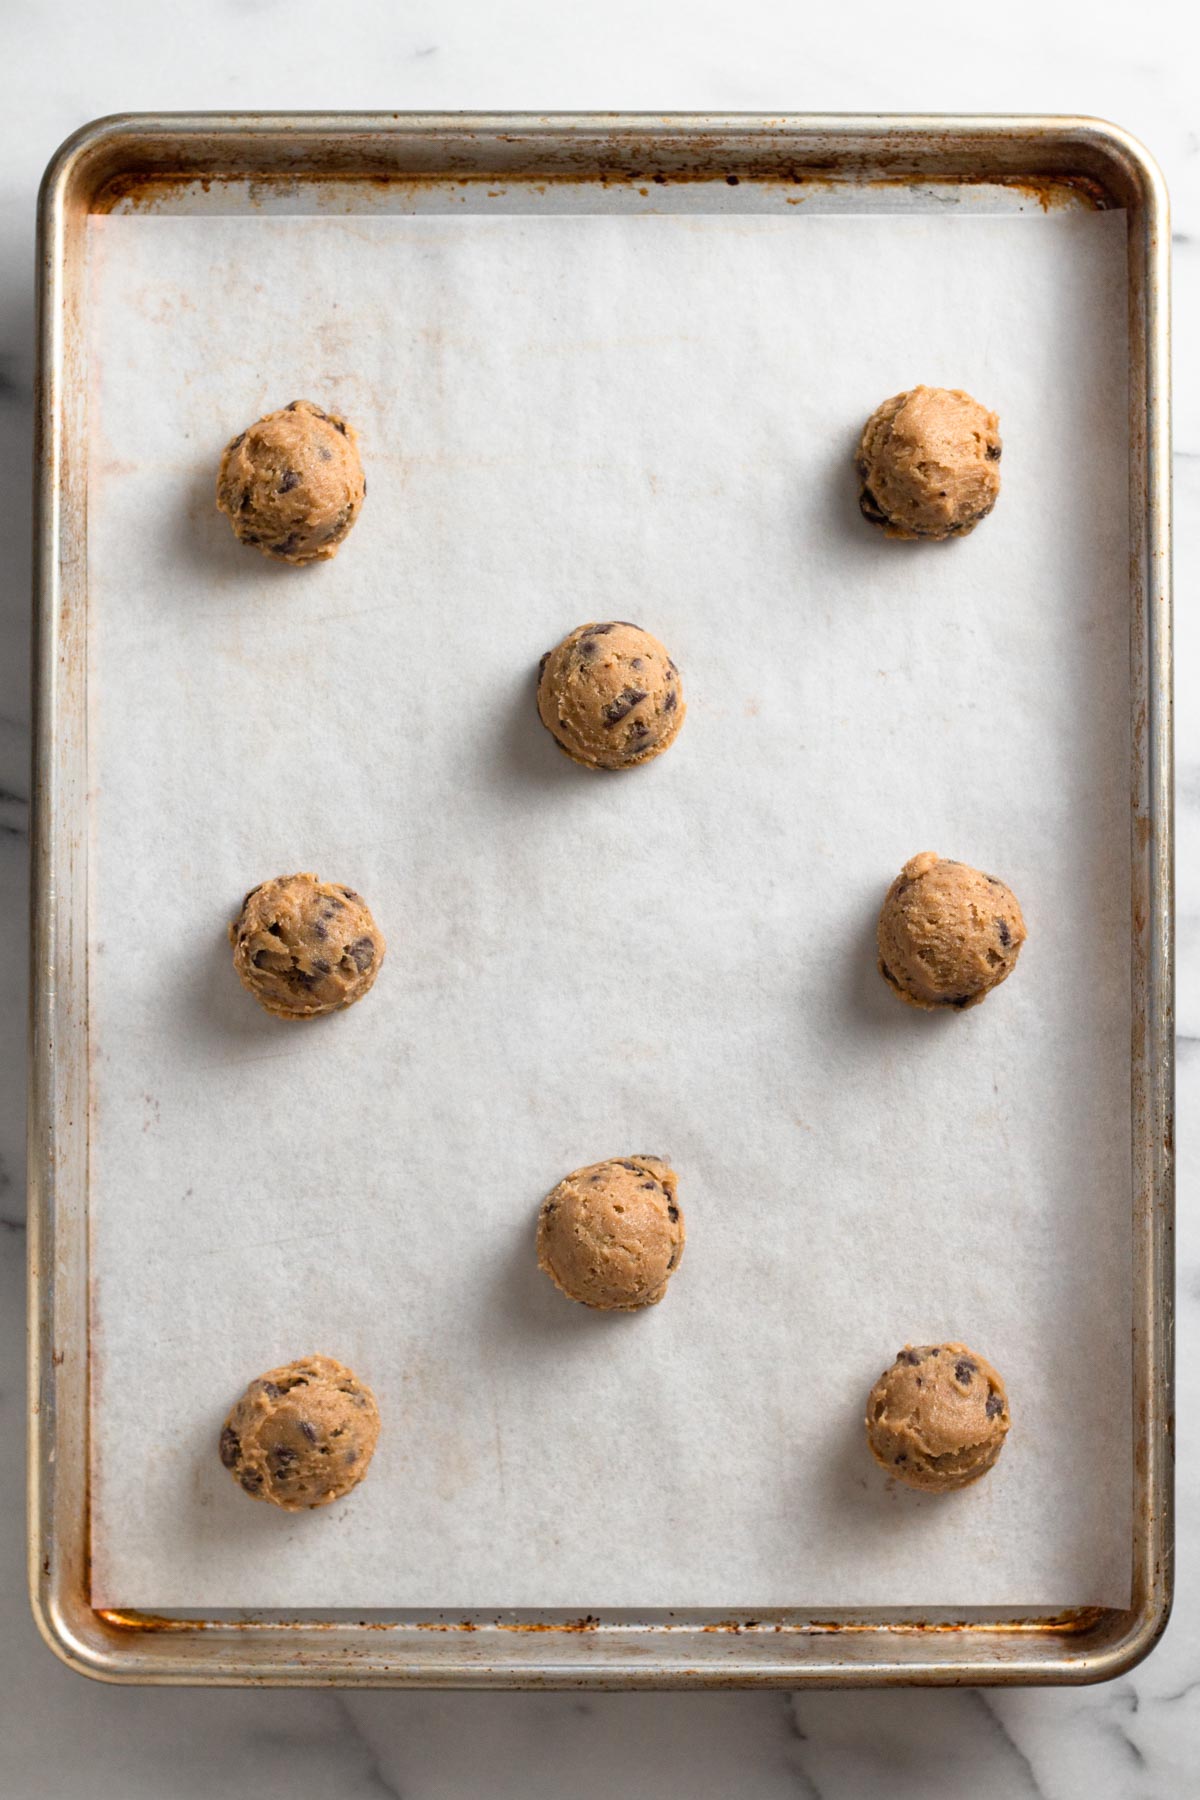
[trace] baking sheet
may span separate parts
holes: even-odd
[[[1129,1590],[1129,984],[1127,476],[1123,216],[810,218],[778,217],[99,218],[91,222],[90,664],[93,1395],[93,1600],[126,1607],[633,1607],[1125,1605]],[[859,424],[878,399],[918,380],[967,387],[1000,410],[1006,448],[1001,506],[973,538],[948,547],[889,544],[860,522],[848,460]],[[227,437],[260,412],[302,395],[340,407],[360,426],[371,494],[350,542],[333,565],[296,573],[242,552],[211,505],[214,463]],[[220,1417],[251,1374],[316,1348],[350,1361],[378,1392],[385,1428],[368,1483],[346,1503],[296,1520],[246,1501],[215,1460]],[[629,1149],[669,1153],[680,1173],[689,1247],[665,1304],[640,1317],[606,1319],[563,1301],[532,1265],[539,1197],[568,1168]],[[872,923],[890,876],[922,847],[974,861],[1012,881],[1031,927],[1018,974],[984,1008],[943,1020],[903,1009],[873,972]],[[336,1019],[295,1029],[261,1015],[231,975],[223,926],[254,881],[304,867],[363,890],[391,943],[369,1001]],[[625,777],[591,778],[558,754],[532,710],[536,656],[577,622],[632,616],[664,638],[682,669],[690,716],[670,755]],[[981,1487],[941,1503],[888,1485],[860,1443],[867,1387],[903,1341],[963,1337],[1006,1373],[1016,1422],[1001,1464]]]

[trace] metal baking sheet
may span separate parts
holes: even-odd
[[[690,167],[649,166],[646,171],[630,169],[626,172],[630,178],[610,191],[600,209],[616,214],[631,204],[636,207],[640,201],[660,200],[655,212],[672,210],[663,206],[661,196],[655,196],[654,189],[672,185],[678,190],[682,204],[681,210],[702,216],[729,212],[731,187],[739,190],[732,198],[739,203],[744,203],[747,213],[795,204],[805,185],[798,155],[794,153],[791,167],[785,173],[778,160],[770,171],[754,164],[754,157],[743,154],[740,173],[729,165],[731,159],[727,154],[718,158],[701,157]],[[481,200],[501,202],[501,215],[504,211],[562,209],[564,190],[562,182],[556,186],[552,180],[537,181],[537,174],[549,175],[550,171],[534,169],[532,181],[529,170],[505,171],[503,180],[493,171],[486,186],[472,185],[465,171],[456,167],[453,179],[426,181],[417,185],[400,181],[381,185],[377,182],[367,191],[350,179],[335,184],[327,183],[319,189],[296,187],[288,181],[283,188],[270,187],[266,190],[273,205],[287,210],[291,193],[291,204],[297,212],[310,213],[316,210],[337,210],[340,201],[342,210],[353,210],[352,201],[358,191],[369,193],[378,211],[382,195],[394,210],[450,210],[455,205],[469,208]],[[1075,207],[1096,203],[1105,198],[1102,183],[1097,186],[1098,176],[1087,171],[1088,158],[1080,148],[1077,169],[1061,170],[1071,178],[1066,189],[1047,184],[1045,175],[1037,169],[1027,170],[1024,187],[998,180],[983,184],[945,184],[946,194],[941,200],[934,199],[932,187],[926,201],[930,206],[956,203],[963,213],[973,211],[977,202],[994,209],[1029,205],[1058,207],[1066,200],[1072,200]],[[521,1659],[517,1658],[517,1669],[502,1657],[492,1659],[485,1669],[474,1654],[479,1627],[489,1634],[494,1633],[499,1644],[506,1644],[510,1638],[519,1639],[524,1635],[539,1636],[539,1632],[525,1633],[516,1629],[506,1634],[505,1627],[555,1626],[555,1621],[544,1612],[535,1612],[536,1594],[532,1589],[520,1593],[518,1602],[526,1608],[523,1616],[512,1616],[489,1625],[486,1618],[458,1616],[458,1622],[469,1622],[477,1628],[469,1634],[473,1641],[469,1652],[465,1655],[447,1657],[447,1666],[438,1679],[478,1679],[503,1680],[527,1678],[554,1678],[552,1669],[545,1665],[539,1670],[533,1666],[538,1660],[530,1657],[522,1675],[519,1667]],[[657,1604],[656,1614],[645,1625],[651,1633],[651,1641],[660,1644],[663,1654],[654,1669],[644,1668],[641,1679],[680,1679],[681,1671],[672,1667],[669,1651],[672,1639],[666,1635],[667,1629],[701,1632],[697,1643],[702,1646],[706,1639],[727,1635],[720,1632],[703,1632],[703,1626],[729,1622],[723,1605],[721,1618],[716,1617],[711,1606],[705,1615],[703,1585],[698,1592],[681,1583],[682,1605],[692,1608],[690,1616],[670,1607],[670,1589],[656,1588],[652,1574],[646,1580],[643,1593],[652,1595]],[[1043,1624],[1038,1627],[1037,1643],[1047,1646],[1056,1645],[1061,1658],[1064,1638],[1073,1640],[1104,1629],[1111,1635],[1115,1628],[1113,1621],[1118,1618],[1128,1619],[1138,1611],[1139,1563],[1143,1515],[1139,1512],[1136,1482],[1131,1511],[1138,1528],[1134,1533],[1133,1556],[1133,1589],[1131,1605],[1108,1605],[1102,1609],[1102,1618],[1096,1616],[1096,1607],[1091,1605],[1083,1615],[1069,1604],[1072,1599],[1089,1599],[1085,1588],[1076,1596],[1065,1594],[1054,1610],[1059,1617],[1053,1625]],[[583,1659],[578,1678],[616,1680],[637,1678],[614,1668],[608,1653],[610,1648],[608,1615],[598,1612],[610,1596],[599,1596],[599,1605],[594,1608],[587,1633],[570,1633],[563,1628],[562,1615],[568,1604],[569,1587],[563,1592],[544,1591],[550,1594],[550,1604],[557,1605],[559,1623],[551,1632],[554,1642],[553,1657],[560,1658],[565,1654],[573,1662],[574,1637],[586,1636],[589,1648]],[[758,1678],[804,1680],[808,1662],[796,1656],[796,1645],[809,1641],[802,1630],[803,1616],[792,1613],[786,1615],[771,1607],[772,1593],[768,1568],[759,1585],[749,1584],[753,1589],[753,1609],[759,1620],[768,1615],[771,1636],[777,1643],[779,1667],[773,1671],[760,1669]],[[141,186],[134,194],[121,185],[120,171],[115,185],[110,173],[107,195],[92,199],[89,204],[96,208],[115,205],[120,210],[153,204],[160,216],[165,207],[175,207],[184,211],[188,210],[187,193],[194,197],[197,191],[194,186],[189,190],[167,184],[165,188],[154,184]],[[850,201],[857,208],[863,204],[863,196],[868,196],[873,203],[886,197],[887,183],[880,186],[863,182],[861,170],[857,179],[839,185],[836,180],[830,180],[828,171],[823,171],[820,181],[811,182],[811,194],[804,197],[804,204],[810,199],[815,203],[833,209]],[[109,1628],[127,1632],[133,1629],[145,1637],[151,1637],[148,1626],[125,1623],[118,1627],[113,1625],[116,1604],[128,1601],[129,1595],[114,1589],[111,1581],[107,1539],[93,1540],[90,1547],[94,1553],[99,1550],[98,1579],[93,1579],[92,1592],[86,1597],[91,1601],[98,1595],[104,1611],[92,1616],[106,1618]],[[220,190],[222,208],[232,212],[249,210],[249,217],[237,220],[236,230],[253,230],[253,218],[262,212],[262,189],[249,189],[228,182]],[[618,1583],[611,1598],[613,1607],[621,1611],[620,1625],[626,1636],[615,1636],[611,1641],[611,1649],[631,1642],[628,1631],[638,1621],[638,1598],[636,1583],[623,1586]],[[93,1336],[91,1347],[94,1353],[104,1347],[104,1295],[106,1286],[112,1292],[111,1265],[105,1274],[104,1248],[107,1239],[101,1238],[101,1254],[92,1269],[93,1280],[98,1272],[104,1276],[98,1302],[94,1301],[91,1314],[94,1330],[100,1320],[99,1337]],[[86,1198],[94,1204],[99,1170],[103,1174],[111,1146],[103,1132],[97,1132],[93,1124],[90,1143],[93,1154]],[[970,1663],[972,1653],[981,1651],[991,1660],[995,1642],[986,1636],[983,1619],[972,1625],[970,1636],[952,1640]],[[1135,1081],[1135,1098],[1139,1073],[1138,1052],[1138,1037],[1145,1015],[1140,986],[1138,965],[1136,955],[1132,966],[1134,997],[1134,1024],[1132,1058]],[[699,1665],[692,1673],[693,1679],[729,1679],[730,1673],[727,1657],[713,1657],[711,1670],[708,1657],[693,1656],[693,1660]],[[103,857],[98,858],[93,847],[92,863],[93,909],[98,905],[103,912],[105,894],[112,891],[107,885]],[[90,755],[97,756],[97,747],[117,741],[110,737],[106,741],[103,731],[95,728],[96,705],[104,700],[103,687],[98,681],[99,692],[91,695],[93,729],[89,745]],[[931,1614],[926,1610],[917,1621],[878,1620],[878,1630],[900,1634],[915,1630],[915,1625],[931,1623]],[[1134,638],[1135,654],[1132,660],[1134,734],[1136,740],[1140,729],[1138,708],[1140,680],[1137,651],[1137,633],[1135,629]],[[1135,402],[1132,421],[1133,430],[1135,478],[1134,499],[1140,498],[1136,483],[1136,466],[1142,451],[1142,422],[1138,417],[1135,380]],[[390,1668],[384,1672],[374,1669],[372,1678],[401,1679],[419,1679],[419,1670],[411,1662],[403,1667]],[[564,160],[565,166],[558,172],[564,176],[569,170],[577,175],[579,171],[574,153],[584,144],[581,136],[568,134],[565,141],[571,152]],[[402,1621],[393,1618],[386,1626],[389,1631],[407,1631],[416,1633],[431,1622],[427,1612],[423,1619]],[[240,1638],[235,1638],[243,1655],[249,1655],[254,1644],[267,1645],[273,1640],[268,1636],[245,1635],[250,1628],[242,1626]],[[740,1623],[742,1628],[727,1634],[740,1640],[767,1641],[762,1637],[765,1627],[760,1624],[747,1626],[744,1618]],[[1136,368],[1141,325],[1138,307],[1133,308],[1130,319],[1132,340],[1131,367]],[[1145,846],[1138,846],[1136,830],[1134,834],[1135,872],[1133,899],[1133,914],[1139,930],[1143,927],[1138,908],[1137,860]],[[582,192],[603,195],[611,185],[611,171],[604,171],[604,177],[584,184]],[[219,1592],[217,1598],[229,1604],[260,1604],[262,1597],[248,1594],[244,1600],[236,1592]],[[1132,533],[1136,549],[1140,547],[1144,522],[1136,503],[1131,510]],[[89,767],[94,779],[113,775],[113,764],[105,757]],[[365,1591],[356,1591],[348,1581],[340,1595],[351,1605],[365,1604]],[[270,1597],[279,1600],[285,1607],[303,1604],[303,1595],[299,1589],[291,1589],[284,1594]],[[98,372],[94,364],[103,362],[103,355],[97,357],[97,349],[93,341],[91,378],[87,390],[89,396],[95,396]],[[752,147],[761,154],[765,149],[771,132],[764,124],[757,137],[751,132]],[[490,1594],[484,1589],[478,1590],[481,1605],[505,1604],[505,1596],[493,1590]],[[788,1579],[788,1572],[781,1568],[779,1594],[795,1594],[797,1582]],[[451,1588],[447,1593],[447,1605],[460,1609],[466,1603],[467,1590],[455,1593]],[[1135,1410],[1132,1419],[1139,1464],[1145,1447]],[[304,1667],[310,1679],[329,1679],[329,1670],[305,1662]],[[1109,204],[1123,204],[1127,217],[1132,215],[1128,194],[1110,193]],[[94,659],[99,621],[92,624],[85,639]],[[669,152],[679,148],[680,141],[667,130],[663,137],[662,150]],[[1138,1287],[1139,1263],[1136,1256],[1133,1260],[1133,1281],[1135,1296],[1135,1324],[1138,1316]],[[95,514],[92,528],[93,534],[104,529],[102,508],[93,502]],[[903,193],[910,206],[914,204],[914,191],[919,195],[920,190],[909,183],[895,190]],[[136,1594],[136,1603],[145,1608],[151,1605],[151,1589],[143,1589]],[[104,991],[104,975],[93,968],[92,991]],[[94,1055],[105,1058],[106,1046],[103,1037],[98,1042],[94,1038],[90,1046]],[[452,166],[457,159],[457,144],[443,140],[442,148],[448,153]],[[431,146],[431,139],[417,130],[410,135],[427,151]],[[418,1604],[428,1607],[436,1603],[433,1591],[426,1595],[422,1589]],[[846,1612],[837,1623],[842,1625],[867,1623]],[[988,1629],[1002,1630],[997,1609],[993,1607]],[[111,1093],[111,1087],[105,1090],[106,1068],[104,1077],[98,1079],[96,1087],[102,1098]],[[94,1474],[97,1454],[104,1440],[99,1436],[93,1446],[91,1467]],[[190,1597],[181,1593],[170,1595],[163,1597],[187,1606]],[[91,1221],[94,1240],[98,1222],[103,1225],[106,1214],[92,1214]],[[1138,1242],[1138,1214],[1136,1206],[1133,1213],[1133,1236],[1136,1249]],[[382,1593],[378,1596],[394,1606],[400,1597],[394,1592]],[[1141,765],[1141,743],[1135,744],[1135,775]],[[211,209],[214,190],[210,182],[205,193],[205,202]],[[186,1636],[191,1627],[176,1621],[176,1634]],[[1135,1174],[1138,1166],[1137,1116],[1135,1111]],[[852,1657],[847,1660],[852,1673],[863,1674],[863,1669],[854,1667],[856,1659]],[[973,221],[960,217],[960,228],[965,230],[973,228]],[[933,1679],[953,1677],[928,1673],[918,1674],[917,1678]],[[91,944],[93,963],[97,961],[97,944],[93,933]],[[101,1424],[105,1433],[108,1427],[108,1409],[102,1412]],[[757,1668],[761,1651],[751,1656],[751,1666]],[[876,1665],[868,1660],[868,1672],[876,1679]],[[585,1590],[580,1595],[580,1605],[587,1605],[589,1596]],[[582,209],[572,197],[569,203],[572,212]],[[128,1606],[122,1605],[121,1619],[129,1619]],[[1161,1323],[1161,1306],[1153,1315],[1155,1323]],[[886,139],[879,139],[880,155],[884,155]],[[1137,1362],[1138,1338],[1134,1337],[1134,1361]],[[677,178],[685,173],[691,178],[681,185]],[[1104,224],[1109,230],[1118,221],[1105,219]],[[261,229],[264,242],[269,231],[265,222]],[[540,133],[529,127],[531,139],[537,139]],[[1016,1595],[1004,1592],[1004,1601],[1012,1601]],[[282,1619],[273,1624],[274,1631],[282,1630]],[[1136,278],[1130,283],[1136,297],[1138,283]],[[371,232],[363,229],[364,242],[370,240]],[[300,1643],[294,1635],[288,1640],[293,1647]],[[94,465],[92,479],[94,493],[97,473]],[[195,1605],[190,1606],[189,1618],[195,1618]],[[222,1629],[214,1620],[207,1629]],[[528,231],[536,233],[536,222],[531,222]],[[1113,822],[1110,818],[1106,828],[1111,836]],[[92,1036],[93,1022],[90,1015],[87,1022]],[[581,184],[573,181],[572,196]],[[1071,1678],[1070,1673],[1060,1672],[1059,1678]],[[901,234],[897,229],[896,238],[898,252]],[[611,1630],[617,1632],[617,1621],[614,1617]],[[1105,1598],[1111,1598],[1111,1585],[1105,1592]],[[504,207],[511,194],[514,204]],[[674,1638],[676,1649],[681,1647],[680,1639]],[[495,141],[501,144],[510,141],[499,137]],[[814,1603],[821,1604],[820,1596],[814,1595]],[[828,1609],[823,1606],[822,1610],[828,1622]],[[669,166],[672,159],[668,154],[664,159]],[[1135,1365],[1135,1389],[1139,1378]],[[1131,264],[1136,265],[1137,257],[1131,255]],[[251,165],[245,162],[241,167],[247,171]],[[123,181],[128,184],[129,176],[126,170]],[[480,134],[476,134],[473,141],[481,142]],[[1114,815],[1119,825],[1120,810]],[[948,131],[944,136],[948,143],[951,135]],[[655,174],[662,177],[661,181],[654,181]],[[663,1317],[668,1316],[668,1309],[663,1308]],[[350,1659],[350,1667],[356,1666],[354,1659]],[[302,1628],[296,1625],[290,1629],[298,1631]],[[94,412],[97,404],[93,398],[92,407]],[[703,1283],[703,1265],[699,1279]],[[782,1640],[788,1640],[786,1652]],[[303,139],[303,131],[298,131],[298,137]],[[1138,616],[1135,609],[1134,620],[1136,625]],[[937,133],[930,133],[931,138],[937,138]],[[891,1642],[901,1641],[898,1635]],[[102,1398],[104,1389],[97,1390]],[[967,1595],[971,1600],[979,1596]],[[920,1595],[913,1597],[919,1603]],[[1089,1672],[1096,1673],[1094,1665]],[[765,1661],[770,1662],[769,1652]]]

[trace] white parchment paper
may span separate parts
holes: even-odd
[[[787,216],[104,218],[92,223],[90,490],[94,1599],[124,1606],[571,1607],[1126,1603],[1130,1530],[1127,454],[1122,215],[813,217]],[[296,1519],[246,1499],[217,1462],[220,1419],[250,1376],[310,1350],[347,1360],[376,1389],[385,1425],[369,1481],[345,1503]],[[958,545],[889,543],[859,519],[850,452],[875,403],[914,382],[965,386],[1001,413],[1004,491],[993,518]],[[252,417],[301,396],[337,406],[359,425],[370,495],[337,561],[298,573],[240,549],[212,503],[219,450]],[[665,1303],[639,1317],[598,1316],[560,1297],[533,1264],[536,1206],[564,1171],[631,1150],[669,1154],[679,1172],[689,1245]],[[899,1005],[874,971],[873,921],[898,865],[926,847],[986,867],[1015,886],[1031,930],[1016,976],[978,1011],[933,1018]],[[682,668],[690,715],[669,755],[627,776],[589,777],[555,750],[532,704],[537,656],[578,622],[631,617],[661,636]],[[369,1000],[334,1020],[294,1027],[263,1015],[236,982],[223,932],[247,887],[301,868],[361,889],[390,941]],[[962,1338],[1000,1366],[1015,1422],[997,1470],[975,1489],[941,1502],[892,1487],[866,1456],[861,1421],[866,1390],[903,1342]]]

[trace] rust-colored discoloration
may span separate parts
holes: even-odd
[[[594,181],[604,189],[626,188],[644,198],[651,196],[645,171],[616,166],[545,171],[532,175],[508,174],[500,184],[493,175],[446,170],[422,174],[349,173],[335,177],[322,170],[208,176],[195,169],[170,174],[130,173],[113,177],[92,199],[91,212],[102,215],[120,209],[142,213],[174,210],[189,188],[208,194],[224,186],[234,189],[252,183],[251,206],[293,193],[299,197],[322,190],[341,195],[355,183],[400,200],[451,189],[462,196],[502,201],[522,191],[544,196],[560,188]],[[734,177],[699,162],[649,176],[658,190],[709,183],[721,186],[746,184],[756,190],[775,189],[785,205],[801,205],[806,195],[848,186],[845,176],[810,166],[757,171]],[[962,174],[928,179],[941,188],[1003,187],[1037,203],[1043,212],[1071,207],[1105,210],[1114,204],[1099,182],[1084,176]],[[895,191],[921,184],[913,175],[876,175],[854,181],[857,190]]]

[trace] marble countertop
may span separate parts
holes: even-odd
[[[251,108],[1009,111],[1100,114],[1134,131],[1160,159],[1174,200],[1176,446],[1179,1047],[1179,1563],[1175,1617],[1160,1648],[1127,1678],[1088,1690],[598,1696],[279,1692],[109,1689],[70,1674],[40,1644],[25,1598],[23,1457],[0,1462],[0,1790],[8,1800],[200,1800],[207,1796],[326,1797],[633,1796],[927,1800],[1182,1800],[1200,1780],[1200,1454],[1191,1427],[1200,1412],[1200,1228],[1189,1216],[1197,1169],[1192,1124],[1200,1107],[1200,713],[1186,703],[1200,677],[1200,629],[1187,602],[1200,555],[1200,335],[1200,114],[1194,84],[1200,17],[1180,0],[1144,0],[1133,18],[1113,1],[1055,0],[1000,10],[966,9],[901,22],[892,0],[862,0],[849,12],[747,0],[732,11],[709,0],[565,6],[548,0],[357,0],[334,13],[316,0],[127,1],[105,14],[79,0],[10,8],[3,27],[6,152],[0,171],[0,601],[0,916],[11,921],[0,985],[0,1442],[23,1441],[24,916],[28,867],[28,626],[34,202],[39,174],[58,143],[81,122],[110,111]]]

